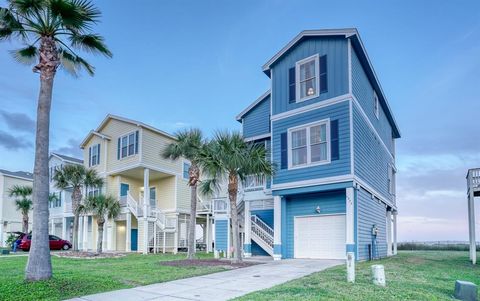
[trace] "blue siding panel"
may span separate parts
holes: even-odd
[[[362,107],[368,118],[391,153],[394,153],[394,146],[392,132],[392,128],[388,120],[382,107],[379,110],[379,118],[377,119],[374,109],[374,90],[358,58],[355,52],[352,49],[352,92]]]
[[[380,193],[388,200],[393,200],[393,196],[389,193],[388,180],[388,172],[389,164],[393,162],[393,161],[388,152],[381,144],[361,114],[356,105],[354,105],[353,108],[354,132],[354,165],[355,175],[360,178]]]
[[[350,162],[350,142],[349,111],[349,102],[345,101],[340,103],[326,107],[296,115],[273,122],[272,140],[273,142],[273,162],[280,166],[281,157],[280,140],[280,135],[288,130],[289,128],[306,124],[328,118],[332,119],[339,119],[339,159],[327,164],[288,170],[289,169],[278,169],[274,177],[273,183],[276,184],[327,177],[337,176],[350,174],[351,165]]]
[[[251,251],[252,255],[257,256],[270,256],[267,252],[260,247],[256,242],[252,240],[251,249]]]
[[[285,213],[286,213],[284,222],[285,228],[285,238],[282,242],[282,253],[284,258],[293,258],[294,254],[294,217],[296,216],[319,215],[315,212],[318,205],[321,209],[321,214],[337,214],[346,212],[345,190],[341,191],[333,191],[320,193],[299,195],[287,197],[286,200]]]
[[[383,257],[387,256],[386,225],[386,206],[382,203],[372,198],[371,194],[363,189],[357,190],[357,210],[358,220],[357,231],[358,260],[369,260],[368,245],[372,243],[372,228],[375,223],[379,230],[377,237],[378,256]]]
[[[348,54],[347,39],[340,37],[316,37],[314,38],[306,38],[290,50],[278,61],[271,67],[272,71],[272,93],[273,95],[272,110],[273,115],[324,100],[348,93]],[[289,103],[288,97],[289,95],[289,83],[288,79],[289,69],[295,66],[296,62],[316,54],[323,55],[327,54],[327,68],[328,72],[327,76],[328,88],[328,92],[322,93],[318,97],[301,102],[295,103]]]
[[[247,138],[270,133],[270,96],[268,96],[259,103],[252,109],[248,113],[244,115],[242,123],[243,129],[243,137]]]
[[[228,251],[228,220],[224,219],[216,219],[215,222],[215,249],[219,251]]]
[[[274,214],[273,209],[266,209],[264,210],[253,210],[251,211],[251,215],[256,215],[264,222],[269,226],[272,228],[274,227]]]

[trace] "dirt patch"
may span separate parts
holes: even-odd
[[[93,259],[110,258],[114,258],[123,257],[126,255],[122,253],[101,253],[101,254],[94,252],[76,252],[71,251],[67,252],[56,252],[51,254],[54,256],[66,258],[85,259]]]
[[[162,261],[158,264],[166,266],[185,267],[201,267],[218,266],[223,267],[229,269],[234,269],[247,267],[258,264],[260,263],[256,262],[245,262],[235,263],[229,260],[209,259],[195,259],[191,260],[185,259],[187,260]]]
[[[423,264],[427,261],[423,258],[419,257],[414,256],[416,257],[410,257],[406,259],[407,264],[408,263],[419,264]]]

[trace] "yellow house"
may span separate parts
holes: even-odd
[[[8,232],[22,231],[22,216],[20,212],[16,210],[15,202],[15,198],[9,196],[9,192],[12,187],[16,185],[25,186],[32,186],[33,180],[33,174],[28,172],[19,171],[15,172],[0,169],[0,246],[5,246],[5,241],[8,236]],[[29,217],[31,229],[31,212]]]
[[[113,251],[164,252],[175,252],[186,247],[187,232],[190,207],[190,190],[187,184],[189,162],[183,159],[176,160],[164,159],[161,154],[165,147],[176,140],[174,136],[141,122],[113,115],[107,115],[100,125],[89,133],[81,144],[85,166],[95,169],[104,180],[105,184],[99,192],[91,189],[86,194],[104,193],[118,198],[122,207],[122,213],[114,220],[107,221],[103,238],[104,249]],[[84,217],[79,231],[81,244],[85,250],[94,247],[97,240],[97,226],[94,217]],[[209,218],[209,212],[197,217],[205,230],[204,235],[207,246],[211,246],[211,236],[212,222]]]

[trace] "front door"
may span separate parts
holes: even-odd
[[[127,196],[127,194],[129,190],[129,184],[121,183],[120,188],[120,194],[121,198],[123,196]]]
[[[138,249],[138,229],[131,229],[131,251],[137,251]]]

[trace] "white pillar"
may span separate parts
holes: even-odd
[[[355,238],[354,234],[355,224],[355,207],[354,209],[355,204],[354,187],[349,187],[351,188],[346,188],[346,248],[347,252],[355,252]]]
[[[55,231],[55,227],[54,218],[52,218],[50,219],[51,223],[51,233],[49,234],[56,235]]]
[[[232,245],[232,237],[231,224],[231,220],[230,216],[227,220],[227,243],[226,254],[226,258],[230,258],[231,256],[230,257],[231,252],[230,252],[232,248],[231,243]]]
[[[211,232],[211,224],[210,217],[207,213],[206,220],[206,252],[209,253],[211,252],[211,244],[212,246],[211,239],[212,237]]]
[[[281,216],[282,218],[281,206],[282,200],[280,196],[274,196],[274,246],[273,251],[274,255],[273,256],[274,260],[279,260],[282,258],[281,249],[281,243],[282,245],[281,237]]]
[[[108,250],[107,238],[108,230],[109,219],[107,217],[105,220],[103,232],[102,237],[102,251],[104,251]]]
[[[162,251],[164,255],[166,252],[166,232],[163,232],[163,246]],[[175,236],[175,233],[174,234]]]
[[[62,239],[67,240],[68,240],[67,235],[67,218],[65,217],[63,218],[62,219]]]
[[[398,213],[399,212],[395,211],[393,213],[393,255],[397,255],[397,219]]]
[[[392,227],[391,229],[392,221],[392,215],[390,210],[389,209],[386,213],[386,221],[387,247],[387,256],[391,256],[392,254]]]
[[[476,240],[475,219],[475,212],[474,199],[474,195],[473,188],[470,187],[469,194],[469,219],[470,237],[470,252],[471,256],[472,264],[476,264]]]
[[[472,237],[471,218],[471,206],[470,199],[471,197],[470,192],[468,192],[467,197],[467,203],[468,209],[467,213],[468,219],[468,225],[469,235],[468,233],[469,241],[469,258],[471,262],[473,258],[473,256],[471,246]],[[470,182],[470,176],[469,178],[469,184]],[[471,189],[470,186],[469,189]]]
[[[3,220],[0,220],[0,247],[4,247],[4,227]]]
[[[88,250],[88,216],[84,216],[83,221],[83,250],[86,251]]]
[[[157,254],[157,226],[154,222],[153,225],[153,253]]]
[[[251,221],[250,202],[245,200],[244,205],[244,222],[245,228],[244,249],[244,256],[247,258],[252,256],[251,247]]]
[[[148,252],[148,240],[149,234],[148,219],[148,215],[149,193],[149,169],[145,167],[144,172],[144,192],[143,207],[144,215],[143,219],[144,225],[144,233],[143,242],[144,246],[143,250],[143,254],[147,254]]]
[[[177,254],[178,252],[178,241],[179,231],[177,231],[173,233],[174,235],[174,247],[173,254]],[[177,230],[178,228],[178,220],[177,222]],[[166,234],[166,232],[163,233]]]
[[[131,250],[131,213],[129,212],[127,213],[126,214],[126,252],[130,252]]]

